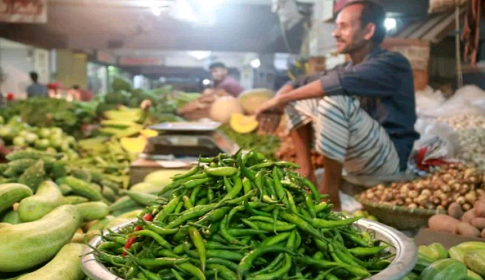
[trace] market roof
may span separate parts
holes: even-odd
[[[441,40],[450,35],[455,28],[455,13],[454,11],[448,12],[431,15],[425,18],[418,20],[412,21],[394,35],[393,37],[412,39],[418,39],[425,40],[429,41],[433,43],[439,43]],[[466,9],[460,9],[460,18],[462,19],[466,13]]]

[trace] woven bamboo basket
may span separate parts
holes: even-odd
[[[436,214],[446,214],[446,211],[437,210],[421,209],[410,208],[399,206],[384,204],[375,203],[362,200],[357,197],[356,198],[364,207],[369,213],[377,218],[380,222],[393,227],[399,230],[407,230],[419,228],[427,225],[430,217]]]

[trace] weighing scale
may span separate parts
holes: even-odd
[[[159,136],[149,138],[143,153],[140,154],[139,159],[131,164],[130,169],[130,174],[132,185],[142,181],[146,175],[154,171],[162,169],[189,169],[192,165],[196,163],[199,157],[209,157],[216,156],[220,153],[234,154],[239,150],[239,146],[233,142],[225,135],[217,130],[221,123],[215,122],[175,122],[171,123],[163,123],[151,126],[148,128],[159,132]]]

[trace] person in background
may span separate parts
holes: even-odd
[[[239,83],[239,82],[232,77],[228,75],[228,69],[223,63],[219,62],[215,62],[209,66],[211,74],[215,89],[221,89],[225,91],[229,94],[235,97],[239,96],[240,93],[244,91],[244,89]]]
[[[75,96],[74,100],[79,101],[86,101],[84,102],[90,101],[93,99],[93,95],[91,91],[81,89],[79,85],[73,85],[72,89],[74,90]]]
[[[399,53],[386,51],[380,48],[386,34],[384,23],[386,16],[384,8],[375,2],[365,0],[349,1],[341,11],[336,20],[336,28],[333,34],[337,43],[337,51],[341,54],[349,54],[351,61],[319,74],[302,78],[283,87],[274,98],[262,105],[257,114],[262,114],[269,111],[281,112],[285,109],[288,116],[288,129],[294,143],[301,174],[316,182],[314,168],[311,162],[310,146],[313,141],[317,151],[323,155],[325,170],[320,192],[328,194],[336,209],[340,208],[339,190],[342,184],[342,170],[353,176],[383,176],[396,175],[406,170],[408,161],[414,142],[419,136],[414,127],[416,120],[415,95],[412,70],[409,61]]]
[[[37,97],[47,97],[48,91],[47,86],[38,83],[38,74],[35,72],[31,72],[30,75],[31,80],[34,83],[27,88],[27,92],[28,98]]]

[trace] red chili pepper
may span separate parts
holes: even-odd
[[[153,215],[150,213],[148,213],[144,215],[143,218],[145,221],[152,221],[153,219]]]
[[[123,257],[126,256],[126,251],[129,250],[134,243],[136,241],[137,237],[130,237],[129,239],[128,237],[126,244],[124,245],[124,249],[122,255]],[[153,215],[149,213],[148,213],[144,215],[143,218],[146,221],[152,221],[153,219]],[[140,231],[144,228],[140,225],[137,225],[134,230],[135,231]]]
[[[129,239],[128,237],[126,244],[124,245],[124,249],[122,255],[124,258],[126,255],[126,251],[129,250],[136,240],[136,237],[130,237]]]

